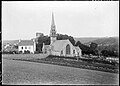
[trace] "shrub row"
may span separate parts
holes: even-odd
[[[3,51],[2,54],[18,54],[18,52],[16,51]]]
[[[96,63],[99,63],[108,64],[116,66],[117,65],[118,67],[119,64],[115,61],[110,61],[112,62],[105,60],[101,59],[89,58],[80,58],[78,59],[89,63],[94,63],[92,62]],[[50,55],[46,58],[52,58],[50,59],[55,58],[59,58],[70,59],[77,60],[77,57],[71,57],[57,56]]]
[[[17,52],[19,51],[2,51],[2,54],[22,54],[22,51]],[[24,51],[23,55],[24,54],[30,54],[30,52],[31,51],[28,50]],[[39,52],[37,51],[33,52],[36,54],[39,54]]]
[[[62,58],[43,58],[41,59],[15,59],[18,60],[29,61],[33,62],[37,62],[51,64],[64,66],[68,66],[73,67],[82,68],[96,70],[109,72],[118,73],[118,69],[116,69],[113,67],[109,65],[109,67],[107,64],[107,66],[99,64],[89,64],[85,62],[81,62],[77,61],[73,60],[75,61],[69,60],[65,60]]]

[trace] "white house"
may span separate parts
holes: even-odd
[[[57,40],[56,37],[57,36],[56,33],[56,29],[54,21],[54,17],[52,13],[52,21],[50,33],[50,41],[51,41],[50,45],[45,45],[43,42],[43,48],[42,49],[43,53],[46,53],[50,55],[65,56],[73,57],[74,56],[79,56],[80,57],[82,53],[81,54],[81,49],[79,47],[73,46],[71,42],[67,39],[68,40]]]
[[[29,53],[34,53],[36,50],[36,44],[34,40],[20,40],[18,44],[18,51],[22,51],[22,53],[23,53],[28,50],[29,51],[31,52]]]

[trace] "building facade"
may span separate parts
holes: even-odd
[[[19,52],[22,51],[20,52],[25,53],[25,51],[29,51],[29,52],[34,54],[34,53],[36,50],[36,44],[34,40],[20,40],[18,44],[18,50]]]

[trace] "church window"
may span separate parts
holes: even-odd
[[[75,54],[75,50],[73,50],[73,54]]]
[[[45,53],[47,53],[47,49],[45,49]]]
[[[61,51],[61,54],[63,54],[63,51]]]
[[[69,43],[66,47],[66,54],[70,54],[70,46]]]

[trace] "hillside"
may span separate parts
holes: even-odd
[[[104,45],[102,46],[114,45],[118,45],[119,39],[118,37],[110,37],[106,38],[101,38],[91,41],[90,41],[86,43],[83,43],[87,45],[91,43],[92,42],[96,43],[101,46]]]
[[[107,38],[101,38],[96,40],[85,43],[85,45],[88,45],[92,42],[93,42],[98,44],[98,50],[102,51],[103,50],[108,50],[112,51],[110,50],[114,51],[118,51],[119,53],[119,38],[117,37],[111,37]]]
[[[97,37],[82,37],[80,38],[74,38],[75,41],[79,41],[84,44],[85,43],[87,43],[101,38]]]

